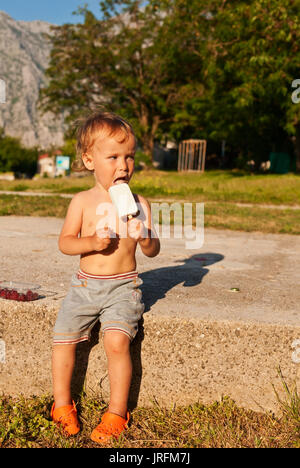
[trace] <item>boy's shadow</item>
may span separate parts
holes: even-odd
[[[201,253],[182,260],[183,265],[164,267],[142,273],[138,276],[144,281],[140,288],[143,294],[143,301],[145,305],[144,313],[148,312],[157,301],[165,297],[166,293],[174,287],[182,283],[184,287],[191,287],[200,284],[203,278],[209,271],[205,266],[209,266],[222,260],[225,256],[215,253]],[[75,399],[81,395],[84,389],[84,383],[88,365],[89,355],[93,347],[99,343],[99,337],[100,325],[99,322],[93,328],[90,341],[77,344],[75,367],[72,380],[72,393]],[[144,337],[143,317],[139,323],[139,330],[131,345],[130,349],[133,367],[133,372],[128,407],[130,411],[137,406],[142,378],[142,371],[141,350]],[[99,374],[99,385],[102,377]],[[177,262],[181,263],[179,259]]]
[[[141,287],[143,294],[143,301],[145,304],[145,313],[159,300],[165,297],[167,292],[179,284],[183,283],[183,287],[190,287],[195,286],[201,283],[203,278],[209,271],[205,266],[209,266],[222,260],[223,260],[224,256],[216,253],[199,253],[187,258],[182,259],[184,260],[178,260],[174,263],[184,263],[181,265],[169,267],[169,266],[160,268],[142,273],[139,275],[144,283]]]

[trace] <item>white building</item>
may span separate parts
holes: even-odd
[[[47,154],[43,154],[38,157],[37,172],[40,176],[45,176],[43,175],[47,173],[48,177],[55,177],[55,168],[56,170],[55,163],[55,158],[53,155],[52,157]]]

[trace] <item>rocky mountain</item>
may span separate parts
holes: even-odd
[[[30,22],[16,21],[4,12],[0,11],[0,80],[4,80],[6,103],[0,103],[0,127],[3,127],[7,135],[19,137],[26,147],[38,146],[42,149],[47,149],[53,146],[59,146],[63,143],[64,125],[62,116],[58,117],[50,113],[43,114],[36,108],[40,89],[46,82],[44,72],[48,64],[51,46],[43,34],[50,32],[50,24],[42,21],[34,21]],[[3,81],[2,84],[2,95],[3,93]]]

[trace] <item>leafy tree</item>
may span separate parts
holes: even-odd
[[[293,104],[291,97],[293,80],[300,77],[300,0],[259,0],[235,1],[207,0],[205,7],[202,1],[189,0],[188,7],[194,17],[186,21],[182,12],[188,3],[184,0],[173,0],[175,6],[172,19],[174,31],[180,23],[184,31],[195,39],[191,45],[193,53],[205,61],[201,78],[204,91],[195,96],[187,96],[184,107],[177,116],[173,129],[186,129],[191,133],[197,133],[200,127],[204,136],[216,141],[227,140],[228,144],[238,152],[248,153],[250,158],[267,159],[269,150],[288,150],[291,138],[296,140],[296,149],[298,153],[298,166],[300,170],[300,105]]]
[[[50,80],[49,85],[41,94],[45,110],[67,111],[71,120],[88,110],[102,105],[122,114],[133,122],[145,153],[152,154],[154,140],[172,135],[176,140],[188,137],[204,138],[218,142],[225,140],[233,152],[258,162],[267,159],[271,150],[287,151],[292,139],[295,145],[299,170],[300,166],[300,104],[294,104],[291,99],[293,80],[300,78],[300,0],[202,0],[105,0],[100,3],[102,16],[100,21],[86,9],[81,10],[85,20],[83,25],[65,25],[55,28],[51,38],[53,49],[47,74]]]
[[[102,19],[96,19],[94,15],[86,9],[81,9],[84,19],[84,24],[68,25],[53,28],[53,35],[49,37],[53,45],[49,67],[46,72],[50,84],[41,93],[42,105],[44,109],[56,112],[67,111],[69,115],[69,120],[73,120],[85,111],[103,106],[119,113],[132,121],[145,153],[152,156],[154,140],[161,138],[172,120],[180,101],[179,88],[188,82],[188,74],[185,69],[181,53],[170,47],[170,37],[166,31],[167,19],[155,1],[143,2],[139,0],[107,0],[100,2]],[[194,64],[199,68],[198,59]]]

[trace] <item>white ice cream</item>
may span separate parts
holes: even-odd
[[[121,218],[135,215],[138,211],[138,208],[132,193],[128,184],[126,183],[119,184],[115,184],[109,188],[109,193],[112,201],[117,210],[119,218]]]

